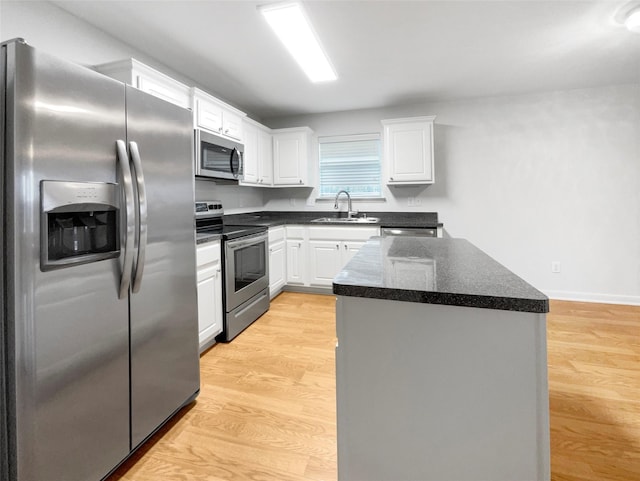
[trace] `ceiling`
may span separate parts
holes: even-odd
[[[640,35],[628,32],[620,23],[623,15],[640,2],[634,0],[568,1],[564,0],[440,1],[303,1],[307,13],[339,76],[336,82],[312,84],[283,48],[257,10],[257,6],[270,1],[57,1],[53,3],[192,79],[217,96],[261,119],[288,115],[383,107],[403,104],[491,96],[509,95],[627,83],[640,82]]]

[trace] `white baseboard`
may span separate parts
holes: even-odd
[[[609,304],[640,305],[640,296],[616,295],[600,293],[590,293],[578,292],[564,291],[542,290],[550,299],[583,302],[589,302]]]

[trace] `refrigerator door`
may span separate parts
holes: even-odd
[[[19,42],[6,45],[6,101],[4,202],[3,221],[5,232],[4,258],[7,282],[2,327],[6,335],[7,378],[5,386],[8,399],[10,480],[29,481],[55,480],[82,481],[101,479],[129,453],[129,374],[128,299],[118,300],[121,256],[43,271],[40,263],[41,181],[116,183],[116,139],[125,139],[124,85],[87,69],[55,59]]]
[[[138,230],[139,254],[135,263],[130,297],[131,313],[131,397],[132,447],[138,446],[178,409],[195,397],[199,389],[198,325],[197,320],[194,207],[193,141],[191,113],[185,110],[127,86],[126,94],[128,137],[128,146],[134,159],[139,155],[142,171],[134,166],[134,175],[137,194],[141,199],[139,218],[144,222]]]

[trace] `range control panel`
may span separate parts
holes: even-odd
[[[223,216],[223,207],[221,202],[216,200],[211,201],[195,201],[195,209],[196,217],[201,217],[205,216],[209,217],[214,216]]]

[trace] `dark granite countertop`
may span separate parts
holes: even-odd
[[[224,215],[225,224],[260,225],[270,227],[291,224],[327,225],[334,225],[330,222],[315,223],[311,220],[324,217],[346,217],[346,212],[330,211],[265,211],[242,214]],[[367,223],[347,224],[336,221],[335,225],[368,226],[428,228],[434,228],[443,226],[438,221],[438,214],[434,212],[366,212],[367,217],[375,217],[381,219],[375,223]]]
[[[549,302],[546,296],[466,240],[456,239],[405,237],[372,237],[333,280],[333,292],[338,295],[437,304],[540,313],[549,312]]]

